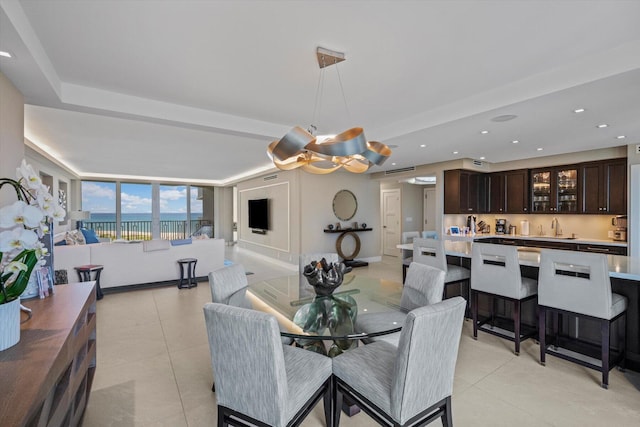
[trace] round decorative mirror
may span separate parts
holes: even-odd
[[[355,216],[357,209],[357,200],[355,196],[351,191],[347,190],[339,190],[335,195],[333,201],[333,209],[334,213],[339,220],[345,221],[349,220]]]

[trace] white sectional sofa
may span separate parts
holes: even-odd
[[[208,239],[204,240],[195,240],[190,244],[171,246],[168,241],[156,241],[132,243],[101,243],[82,245],[54,246],[54,270],[67,269],[69,282],[77,282],[78,278],[74,267],[89,264],[103,265],[104,269],[101,274],[100,283],[102,289],[175,280],[179,280],[180,272],[177,260],[181,258],[194,258],[198,260],[196,267],[196,277],[202,277],[207,276],[209,272],[224,267],[224,239]]]

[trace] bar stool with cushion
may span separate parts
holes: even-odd
[[[408,267],[413,261],[413,251],[404,249],[402,251],[403,273],[403,284],[405,281]],[[408,232],[403,232],[401,236],[401,243],[406,244],[413,243],[414,239],[420,237],[420,232],[416,231],[412,231]]]
[[[398,348],[386,342],[375,342],[343,353],[333,359],[334,401],[331,405],[334,411],[334,425],[338,425],[343,395],[350,397],[364,411],[380,424],[397,426],[412,425],[424,425],[441,417],[443,426],[452,426],[451,394],[466,302],[462,297],[456,297],[439,303],[415,309],[407,315],[402,329]]]
[[[521,320],[522,303],[530,300],[535,302],[538,289],[537,281],[533,279],[522,277],[519,264],[517,248],[513,246],[479,243],[474,243],[472,249],[471,280],[471,297],[474,339],[477,339],[478,328],[486,332],[514,341],[515,345],[515,354],[519,355],[521,341],[536,335],[535,326],[523,331]],[[495,312],[494,303],[496,297],[513,303],[513,331],[508,330],[495,326]],[[488,295],[491,300],[491,316],[481,321],[478,320],[478,305],[479,295]],[[491,326],[486,325],[487,321],[491,321]]]
[[[274,316],[266,313],[215,303],[207,303],[203,308],[210,347],[212,366],[217,385],[218,426],[236,425],[240,422],[245,425],[285,427],[299,425],[320,399],[324,397],[326,422],[328,426],[332,425],[332,390],[331,386],[332,366],[331,359],[313,352],[293,347],[283,347],[280,342],[278,324]]]
[[[461,266],[447,263],[443,240],[415,238],[414,240],[413,261],[422,264],[428,265],[439,269],[445,272],[445,287],[449,285],[460,284],[460,295],[464,295],[463,288],[465,284],[468,286],[471,273],[469,269]]]
[[[604,254],[554,250],[541,250],[539,281],[539,325],[540,363],[545,366],[545,354],[550,354],[602,372],[602,388],[608,388],[609,370],[617,364],[624,368],[626,344],[626,313],[628,301],[626,297],[612,293],[607,258]],[[560,343],[558,332],[560,328],[558,316],[568,315],[599,322],[601,327],[601,342],[599,347],[590,352],[588,347],[582,341],[580,347],[582,354],[562,347],[561,343],[570,348],[571,342]],[[612,350],[610,340],[612,322],[624,318],[623,326],[618,324],[618,341],[617,356],[611,360]],[[555,341],[553,347],[548,346],[546,338],[546,313],[554,313],[553,334]]]
[[[445,274],[442,270],[426,265],[413,262],[409,267],[406,280],[402,292],[400,304],[402,311],[388,311],[377,313],[365,313],[358,315],[355,326],[355,333],[369,333],[391,329],[396,325],[400,326],[404,323],[407,313],[416,308],[438,303],[442,301]],[[400,332],[364,339],[365,343],[380,341],[386,341],[397,347],[400,336]]]

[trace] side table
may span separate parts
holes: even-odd
[[[180,280],[177,287],[180,289],[183,288],[189,288],[197,286],[195,271],[197,260],[196,258],[184,258],[182,259],[178,259],[177,261],[180,267]],[[184,275],[184,268],[186,264],[187,270],[187,276],[186,281]]]
[[[100,276],[102,271],[104,267],[103,265],[82,265],[84,266],[73,267],[77,272],[80,282],[84,282],[91,281],[91,273],[95,271],[95,278],[93,279],[96,283],[96,298],[99,300],[103,298],[103,293],[100,286]]]

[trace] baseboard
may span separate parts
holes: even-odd
[[[177,286],[179,279],[175,279],[177,280],[172,280],[146,283],[129,285],[117,286],[105,288],[101,288],[105,295],[139,290],[148,289],[158,288],[172,286],[178,287]],[[208,276],[201,276],[196,278],[196,282],[203,282],[208,281]]]

